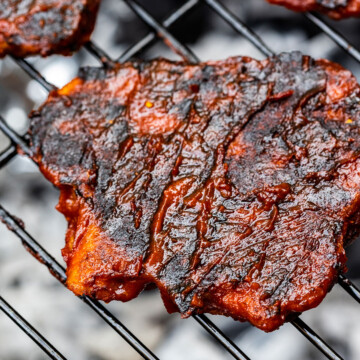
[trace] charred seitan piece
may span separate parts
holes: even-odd
[[[301,12],[312,11],[318,11],[326,14],[331,17],[335,19],[339,19],[351,17],[356,17],[360,16],[360,0],[267,0],[271,3],[284,6],[292,10]]]
[[[0,3],[0,57],[10,54],[19,57],[24,57],[32,55],[39,55],[46,56],[52,54],[61,54],[68,55],[75,51],[89,39],[94,27],[100,0],[2,0]]]
[[[68,287],[77,295],[86,294],[98,299],[127,301],[137,296],[149,282],[157,285],[169,312],[178,311],[185,317],[195,313],[221,314],[248,321],[266,331],[274,330],[294,315],[318,305],[345,269],[344,244],[357,236],[360,195],[360,122],[359,86],[350,72],[325,60],[315,60],[295,52],[281,54],[262,61],[241,57],[203,63],[197,65],[160,59],[147,62],[128,62],[113,69],[85,68],[76,79],[60,90],[52,92],[44,105],[32,114],[30,133],[32,155],[43,173],[61,192],[58,208],[66,217],[69,223],[63,255],[67,263]]]

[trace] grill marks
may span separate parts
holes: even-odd
[[[358,17],[360,14],[360,0],[267,0],[271,3],[284,6],[292,10],[297,11],[303,12],[310,11],[318,11],[322,12],[335,19],[340,19],[350,17]]]
[[[337,65],[321,60],[316,62],[298,53],[289,53],[260,62],[247,58],[235,58],[196,65],[157,60],[146,63],[128,63],[111,70],[89,68],[63,89],[53,93],[39,111],[33,113],[30,134],[35,158],[43,172],[61,191],[59,207],[69,221],[64,255],[67,262],[68,286],[77,294],[88,294],[107,301],[114,299],[125,301],[135,297],[149,281],[157,283],[168,311],[180,311],[184,316],[204,312],[228,315],[241,320],[247,320],[267,331],[275,329],[294,313],[316,306],[323,298],[345,266],[343,242],[352,240],[358,233],[357,211],[359,206],[359,88],[351,74]],[[349,218],[352,222],[347,236]]]
[[[57,53],[68,55],[88,41],[93,30],[100,1],[101,0],[35,0],[31,1],[25,0],[2,0],[0,4],[0,57],[10,54],[19,57],[23,57],[33,55],[40,55],[45,56]]]

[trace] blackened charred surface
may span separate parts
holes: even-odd
[[[318,169],[328,170],[323,166],[331,166],[327,163],[329,156],[317,154],[318,144],[314,143],[314,140],[323,144],[327,135],[320,128],[318,132],[307,129],[308,121],[299,110],[299,106],[311,96],[325,89],[326,83],[326,74],[322,68],[305,62],[300,53],[281,55],[277,61],[271,62],[264,68],[262,76],[266,76],[273,85],[272,96],[292,91],[291,95],[275,102],[268,102],[262,111],[256,114],[248,125],[231,144],[228,151],[229,177],[241,193],[245,194],[259,188],[285,183],[294,184],[307,173],[317,171],[316,165],[318,161]],[[305,158],[303,166],[298,167],[301,157]],[[313,145],[315,154],[307,153]],[[309,167],[309,160],[315,163]],[[235,155],[239,153],[240,157]]]
[[[178,310],[185,316],[195,313],[209,312],[246,320],[267,331],[275,329],[294,314],[316,306],[331,288],[339,272],[346,270],[343,244],[357,236],[359,219],[356,214],[360,205],[359,87],[351,74],[337,65],[322,60],[316,61],[297,53],[279,55],[261,62],[248,58],[236,58],[194,65],[161,59],[148,62],[125,63],[110,70],[87,68],[65,88],[51,94],[48,100],[33,116],[30,133],[34,158],[46,176],[62,190],[59,208],[69,220],[69,228],[63,253],[67,262],[68,286],[77,294],[86,294],[108,301],[114,299],[126,301],[136,296],[147,283],[155,283],[159,288],[168,311]]]
[[[180,143],[176,142],[169,144],[163,144],[157,139],[151,139],[143,144],[142,149],[126,156],[121,160],[121,164],[113,164],[116,169],[116,173],[111,176],[111,186],[106,188],[96,197],[95,210],[96,212],[115,198],[115,204],[110,209],[109,214],[104,216],[104,221],[102,225],[112,239],[118,244],[127,248],[132,256],[144,256],[149,245],[150,231],[153,217],[157,209],[159,200],[165,187],[170,182],[171,172],[175,163],[180,147]],[[137,171],[133,171],[136,167]]]
[[[308,11],[318,11],[322,12],[335,19],[339,19],[351,17],[356,17],[360,16],[360,0],[266,0],[269,2],[277,5],[281,5],[295,11],[305,12]]]
[[[56,53],[59,53],[67,55],[78,49],[81,45],[88,41],[93,30],[100,1],[101,0],[35,0],[31,1],[25,0],[7,0],[1,1],[0,8],[0,57],[10,54],[19,57],[34,55],[40,55],[45,56]]]

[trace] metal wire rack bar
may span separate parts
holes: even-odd
[[[231,340],[217,327],[204,315],[193,315],[192,317],[212,335],[216,339],[222,343],[227,350],[234,358],[242,360],[250,360],[250,358],[234,344],[232,340]]]
[[[128,60],[133,57],[146,48],[158,39],[155,32],[150,32],[138,42],[126,50],[117,60],[119,62],[124,62]],[[187,14],[199,4],[201,0],[189,0],[174,12],[167,18],[163,21],[162,26],[164,28],[168,28],[174,23]]]
[[[29,62],[24,59],[17,58],[13,56],[10,56],[29,76],[37,81],[46,91],[50,92],[57,89],[57,87],[49,82],[42,76],[40,72],[33,67]],[[94,43],[90,41],[84,45],[89,53],[90,53],[95,57],[106,67],[110,67],[114,66],[115,62],[111,59],[109,55],[107,54]]]
[[[30,324],[17,312],[0,296],[0,309],[37,344],[51,359],[58,360],[66,360],[66,358],[45,338]]]
[[[133,11],[149,26],[156,32],[157,36],[163,39],[167,46],[176,53],[181,56],[185,60],[195,63],[199,61],[198,57],[185,45],[178,40],[163,26],[158,22],[141,6],[134,0],[124,0]]]
[[[262,53],[267,56],[272,56],[274,53],[255,32],[251,29],[217,0],[202,0],[211,8],[221,17],[227,22],[228,22],[230,26],[234,28],[234,30],[241,34],[253,44]]]
[[[21,59],[11,56],[11,57],[28,75],[34,79],[41,85],[43,86],[43,88],[49,92],[50,92],[57,89],[56,88],[53,84],[50,84],[30,63],[23,59]]]
[[[57,89],[57,87],[49,82],[42,76],[40,72],[33,67],[29,62],[23,59],[17,58],[11,55],[11,57],[28,75],[39,83],[46,91],[50,92]],[[88,42],[84,47],[95,57],[106,67],[112,67],[115,63],[107,54],[96,45],[92,42]]]
[[[296,319],[292,321],[292,323],[300,332],[304,334],[304,336],[308,338],[311,342],[313,344],[329,359],[334,360],[343,360],[343,358],[338,354],[323,340],[305,323],[299,318]]]
[[[312,22],[331,38],[338,45],[357,61],[360,62],[360,51],[353,46],[349,41],[344,38],[345,37],[328,24],[318,15],[312,12],[308,12],[303,15]]]
[[[84,45],[87,51],[93,55],[95,57],[106,67],[113,67],[115,63],[107,53],[106,53],[93,42],[91,41],[90,41]]]
[[[0,168],[1,168],[5,165],[13,158],[17,155],[16,147],[12,144],[10,146],[3,151],[0,155]]]
[[[0,115],[0,130],[11,140],[13,144],[17,144],[26,155],[30,156],[31,152],[27,144],[24,139],[15,132],[10,129],[7,125],[4,119]],[[15,149],[14,148],[16,154],[16,147]]]
[[[342,274],[339,277],[338,282],[341,287],[349,294],[359,303],[360,303],[360,290],[348,279]]]
[[[291,324],[303,335],[314,345],[329,359],[332,360],[342,359],[333,348],[332,348],[313,330],[303,321],[302,321],[299,317],[292,321],[291,320]]]

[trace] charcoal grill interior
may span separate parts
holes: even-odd
[[[163,20],[154,17],[150,6],[144,7],[142,3],[132,0],[123,0],[126,4],[146,26],[149,32],[116,58],[112,58],[97,45],[93,41],[86,44],[85,49],[101,66],[110,67],[117,61],[122,62],[134,57],[142,55],[149,47],[163,43],[177,56],[192,62],[199,61],[198,55],[193,52],[185,43],[181,42],[175,34],[179,33],[189,17],[200,8],[204,7],[226,23],[240,36],[246,39],[264,56],[272,55],[271,45],[267,43],[252,30],[252,24],[247,24],[235,13],[231,11],[231,1],[224,3],[219,0],[199,0],[177,1],[178,6]],[[66,280],[65,270],[61,264],[26,231],[22,220],[18,218],[16,212],[13,216],[0,203],[0,218],[10,232],[14,233],[33,257],[47,267],[52,275],[64,285]],[[78,298],[98,315],[144,359],[158,359],[155,351],[142,342],[135,333],[131,332],[124,323],[110,312],[108,307],[87,297]],[[56,343],[46,337],[46,334],[41,334],[20,315],[13,307],[0,296],[0,308],[3,312],[53,359],[66,359],[61,353],[61,349],[57,350]],[[306,17],[309,26],[317,28],[343,49],[343,55],[353,59],[353,61],[360,63],[360,52],[343,35],[328,24],[328,20],[314,13],[296,14],[299,17]],[[202,315],[194,315],[194,320],[210,334],[214,340],[221,345],[224,355],[229,354],[236,359],[250,359],[246,347],[239,348],[209,317]],[[0,170],[4,169],[9,162],[17,156],[16,147],[20,148],[24,154],[29,153],[26,138],[11,128],[0,114],[0,129],[10,144],[0,153]],[[345,355],[336,350],[324,339],[307,325],[300,317],[290,323],[309,341],[328,359],[343,359]],[[55,85],[47,81],[40,71],[33,67],[32,62],[13,58],[14,62],[33,79],[41,85],[46,92],[56,89]],[[344,274],[339,277],[339,284],[343,290],[356,301],[360,304],[360,291]],[[295,49],[297,44],[293,44],[293,48],[288,50]],[[216,48],[217,43],[211,45]],[[122,307],[121,302],[116,305]],[[32,299],[23,299],[24,302]],[[11,177],[6,179],[11,182]],[[123,342],[124,347],[128,346]]]

